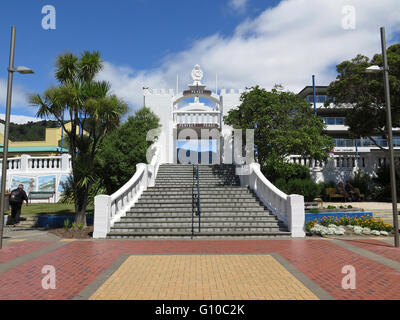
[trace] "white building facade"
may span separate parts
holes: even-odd
[[[144,104],[148,107],[159,117],[162,131],[160,136],[161,142],[161,151],[162,163],[198,163],[232,163],[231,158],[232,150],[229,136],[233,129],[224,123],[223,118],[229,111],[240,104],[240,96],[244,90],[209,90],[201,82],[203,75],[199,65],[196,65],[192,71],[193,84],[188,85],[188,89],[178,93],[172,89],[160,89],[144,88]],[[188,149],[196,151],[200,154],[197,159],[191,159],[184,154]],[[182,153],[179,157],[179,152],[182,148]],[[185,142],[189,137],[191,141]]]

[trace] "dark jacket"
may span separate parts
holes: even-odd
[[[14,192],[18,192],[18,194],[16,198],[17,202],[15,203],[10,202],[11,205],[15,205],[22,204],[24,200],[27,201],[28,201],[28,198],[26,192],[22,189],[17,188],[12,191],[11,190],[11,194]],[[11,195],[9,196],[11,197]]]

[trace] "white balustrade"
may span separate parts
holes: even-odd
[[[94,229],[93,236],[95,238],[106,238],[107,235],[114,223],[120,220],[122,216],[125,216],[127,211],[131,207],[137,202],[142,193],[146,190],[148,186],[154,186],[156,177],[160,163],[160,149],[156,142],[152,147],[151,153],[153,154],[150,164],[140,163],[136,165],[136,171],[132,178],[121,188],[112,195],[99,195],[95,197]]]
[[[42,171],[49,172],[69,172],[71,169],[71,157],[69,154],[65,154],[61,156],[43,156],[39,157],[26,155],[22,155],[19,157],[9,158],[7,161],[8,166],[8,170],[14,173],[33,173]],[[0,169],[2,166],[2,160],[0,160]]]
[[[242,167],[241,173],[247,173],[240,175],[242,185],[247,185],[250,189],[254,191],[257,196],[267,208],[283,222],[287,226],[293,237],[305,237],[305,221],[304,198],[302,195],[287,195],[271,183],[262,173],[260,169],[260,165],[256,163],[248,164],[248,170],[245,171],[244,167]]]
[[[176,124],[185,124],[189,125],[198,124],[210,124],[219,125],[220,121],[219,116],[220,118],[220,112],[218,111],[178,111],[174,112],[174,120]]]

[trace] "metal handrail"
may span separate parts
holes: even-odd
[[[194,186],[195,182],[194,178],[195,176],[195,168],[193,163],[192,176],[192,228],[191,239],[193,239],[194,233],[194,220],[195,202]]]
[[[201,223],[201,201],[200,192],[199,175],[199,165],[197,164],[197,199],[197,214],[199,218],[198,228],[198,232],[200,233]]]

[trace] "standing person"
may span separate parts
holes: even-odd
[[[24,200],[25,200],[27,205],[28,205],[28,198],[24,190],[23,189],[23,184],[19,184],[18,188],[13,190],[11,193],[9,197],[9,202],[11,206],[11,224],[17,224],[20,220],[21,208]]]

